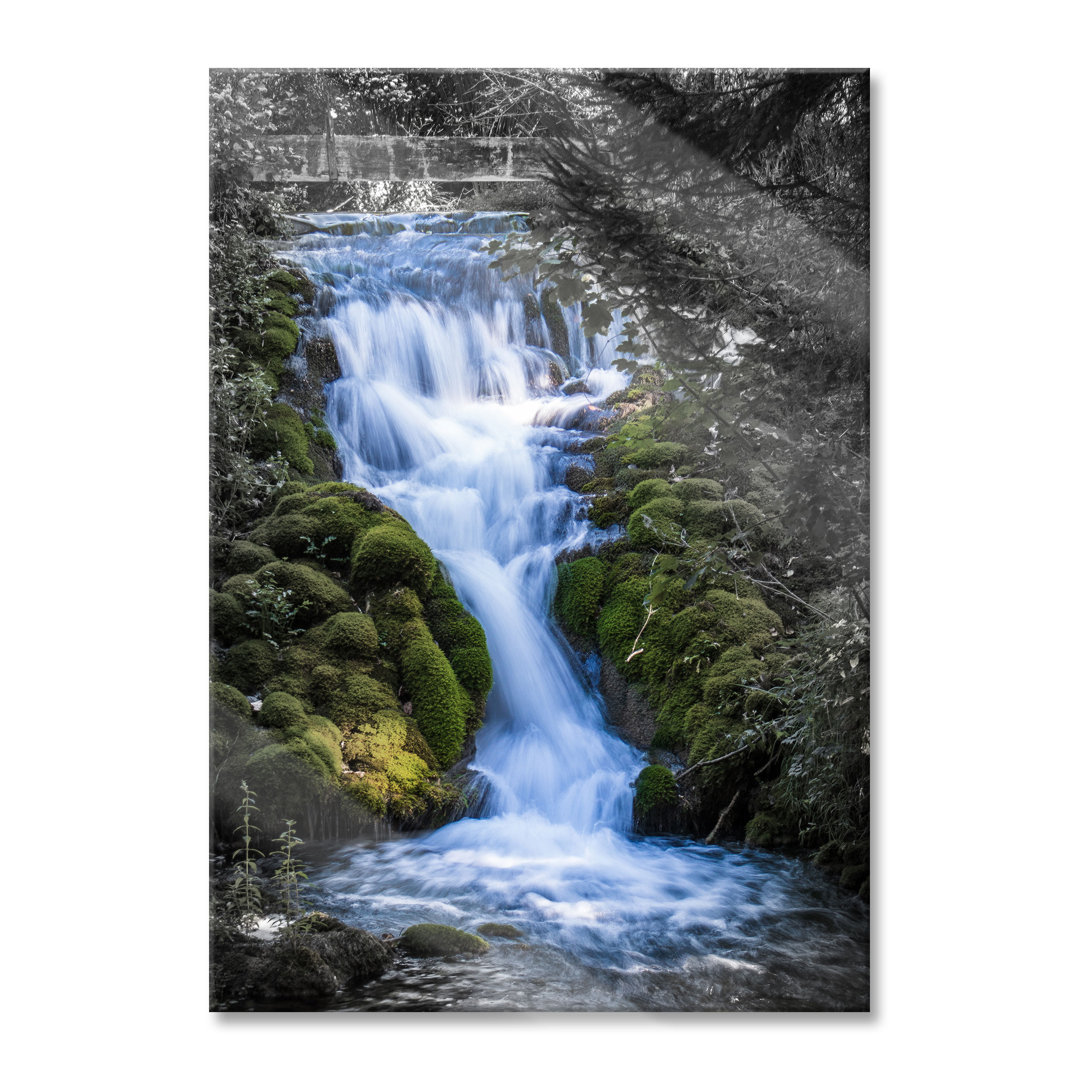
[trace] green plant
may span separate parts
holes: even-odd
[[[281,587],[271,572],[267,570],[258,581],[254,578],[246,579],[250,589],[246,614],[251,631],[266,640],[276,648],[280,648],[282,643],[287,637],[299,635],[303,631],[293,626],[295,619],[302,611],[310,606],[310,601],[306,599],[296,602],[293,598],[293,590]]]
[[[245,781],[241,781],[242,800],[236,811],[241,814],[241,823],[235,831],[241,833],[243,848],[235,853],[234,859],[238,860],[228,892],[227,906],[241,930],[249,931],[254,929],[263,911],[263,897],[258,885],[255,857],[263,854],[253,847],[254,833],[261,831],[251,821],[258,809],[255,800],[256,794]]]
[[[308,879],[302,864],[294,855],[295,849],[304,842],[296,835],[294,827],[296,823],[294,819],[285,820],[286,829],[277,837],[278,850],[282,856],[282,862],[273,875],[278,884],[285,909],[285,919],[287,926],[302,915],[301,897],[302,883]]]

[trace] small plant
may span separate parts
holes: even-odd
[[[292,626],[297,615],[311,604],[307,599],[297,604],[292,601],[292,590],[281,587],[270,573],[266,573],[261,584],[252,578],[245,582],[250,588],[246,613],[250,629],[278,649],[287,637],[299,635],[302,631]]]
[[[326,549],[336,538],[334,535],[327,535],[317,546],[312,537],[302,536],[299,539],[307,541],[307,547],[304,552],[305,555],[312,556],[321,563],[326,564],[330,557]]]
[[[290,924],[302,915],[301,896],[302,882],[307,880],[307,874],[302,870],[303,865],[294,855],[295,848],[303,843],[294,830],[295,820],[289,819],[285,821],[286,829],[277,839],[278,849],[283,857],[282,863],[275,872],[274,876],[279,885],[284,903],[286,925]]]
[[[262,895],[257,883],[255,857],[263,854],[253,847],[254,833],[261,831],[252,824],[252,817],[258,810],[255,800],[257,794],[249,788],[246,781],[241,781],[242,800],[238,810],[242,817],[242,824],[234,831],[242,833],[243,849],[235,853],[234,858],[240,860],[235,868],[233,879],[229,887],[228,903],[240,929],[247,931],[253,930],[263,911]]]

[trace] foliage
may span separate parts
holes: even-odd
[[[285,821],[286,828],[276,840],[278,851],[282,857],[280,864],[274,873],[274,880],[278,886],[285,909],[285,921],[288,926],[302,915],[302,883],[307,880],[307,875],[303,868],[303,864],[295,855],[295,849],[304,842],[295,833],[295,819],[289,819]]]
[[[255,802],[256,794],[245,781],[241,781],[242,799],[237,811],[241,816],[241,824],[236,831],[241,833],[243,847],[234,854],[234,860],[238,860],[227,894],[227,907],[240,930],[247,931],[254,930],[263,910],[263,897],[259,887],[255,857],[263,854],[254,847],[254,834],[261,830],[251,822],[258,809]]]
[[[294,591],[279,584],[272,570],[260,568],[257,577],[244,579],[248,588],[246,597],[247,607],[245,611],[249,628],[255,636],[263,638],[276,648],[281,647],[288,637],[300,634],[302,630],[294,625],[297,618],[305,609],[311,606],[311,599],[294,599]]]

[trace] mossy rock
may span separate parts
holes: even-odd
[[[490,947],[489,943],[479,936],[446,925],[425,923],[411,926],[406,929],[397,943],[403,951],[413,956],[424,957],[467,955],[480,955],[488,951]]]
[[[719,481],[705,478],[688,478],[676,483],[669,485],[671,494],[687,503],[702,500],[722,501],[724,497],[724,486]]]
[[[284,361],[295,352],[299,341],[299,329],[292,319],[276,311],[268,311],[264,317],[261,330],[244,330],[237,335],[237,345],[248,356],[265,367],[270,373],[279,378],[284,371]]]
[[[623,465],[632,465],[642,469],[653,469],[670,468],[682,464],[690,452],[686,445],[675,442],[658,442],[635,443],[620,455]]]
[[[299,295],[306,304],[313,304],[315,297],[315,287],[311,281],[301,269],[293,267],[289,269],[279,268],[267,276],[266,281],[267,286],[270,291],[284,292],[291,295]]]
[[[666,496],[650,500],[632,513],[627,526],[627,534],[632,543],[645,547],[649,547],[680,541],[682,533],[681,519],[683,511],[683,503],[674,497]]]
[[[858,891],[863,896],[862,886],[869,882],[870,868],[868,863],[845,866],[840,875],[839,882],[842,888]],[[868,894],[868,887],[866,893]]]
[[[549,288],[542,291],[540,299],[540,308],[551,338],[551,349],[562,357],[569,359],[570,355],[568,330],[562,309],[555,296],[554,289]]]
[[[274,293],[267,299],[267,309],[278,312],[290,318],[295,318],[299,310],[299,304],[293,297],[283,293]]]
[[[510,924],[487,922],[477,927],[477,933],[487,938],[491,937],[516,940],[525,936],[521,930]]]
[[[442,768],[448,768],[460,756],[466,734],[466,724],[471,705],[448,660],[426,629],[402,650],[401,669],[403,685],[412,702],[412,714],[417,726]]]
[[[247,640],[232,646],[221,665],[221,678],[247,694],[253,694],[270,679],[274,670],[274,649],[265,640]]]
[[[612,659],[620,673],[626,675],[631,673],[626,658],[630,653],[632,645],[646,618],[644,601],[648,591],[648,581],[643,578],[631,578],[615,586],[608,602],[604,604],[597,621],[597,635],[602,652]]]
[[[597,618],[601,609],[607,573],[607,568],[601,560],[591,555],[558,566],[558,581],[554,604],[554,611],[561,624],[576,634],[588,637],[595,635]]]
[[[245,694],[237,688],[223,682],[218,681],[210,683],[210,696],[212,702],[245,720],[251,720],[253,714],[251,705]]]
[[[302,703],[293,695],[282,692],[271,692],[266,695],[258,715],[260,725],[271,728],[283,730],[296,726],[304,726],[306,719],[306,711]]]
[[[400,712],[400,704],[393,691],[383,683],[366,674],[355,674],[346,676],[327,706],[331,720],[344,729],[369,721],[375,714],[385,710]]]
[[[324,572],[302,563],[280,561],[263,566],[253,577],[261,586],[271,582],[290,593],[289,601],[298,609],[294,619],[294,625],[299,628],[311,626],[322,621],[339,612],[354,610],[355,606],[345,589]],[[308,606],[301,608],[302,603]]]
[[[451,667],[461,686],[465,689],[481,695],[486,695],[491,689],[493,682],[493,671],[490,656],[486,648],[474,647],[453,650],[448,657]]]
[[[486,636],[480,622],[467,612],[442,574],[438,572],[422,614],[439,646],[447,656],[462,686],[475,693],[485,695],[490,691],[493,675]]]
[[[302,515],[307,523],[307,534],[319,551],[331,558],[348,558],[358,537],[376,525],[396,522],[400,520],[385,510],[374,496],[354,486],[331,482],[312,486],[305,491],[280,500],[274,509],[275,516]],[[371,505],[364,505],[363,496],[367,496]]]
[[[719,538],[729,529],[730,517],[722,503],[714,500],[706,499],[702,500],[692,500],[685,503],[684,521],[688,532],[692,537],[709,538]]]
[[[565,486],[575,493],[582,493],[594,477],[590,471],[578,464],[573,463],[567,467],[564,479]]]
[[[668,809],[678,804],[678,793],[674,776],[669,769],[662,765],[655,764],[645,767],[639,774],[635,782],[634,812],[636,817],[646,817],[659,810]]]
[[[356,611],[334,614],[321,629],[321,649],[346,659],[370,660],[376,656],[379,644],[376,626],[370,616]]]
[[[210,592],[210,626],[211,636],[222,644],[228,646],[249,635],[247,631],[247,619],[243,605],[238,597],[230,593]]]
[[[631,510],[637,510],[653,499],[667,497],[678,492],[678,486],[674,487],[665,480],[657,478],[650,478],[637,483],[626,499]]]
[[[625,521],[629,511],[629,507],[625,498],[620,492],[602,495],[593,499],[589,507],[588,517],[598,529],[606,529]]]
[[[422,598],[427,595],[435,578],[436,562],[429,548],[405,522],[401,521],[393,524],[379,525],[365,533],[355,544],[352,552],[350,585],[354,595],[361,598],[374,589],[399,584],[409,586]]]
[[[769,847],[789,846],[797,841],[797,833],[777,816],[766,811],[760,811],[747,824],[745,834],[746,843],[754,846]]]
[[[342,751],[338,741],[326,732],[317,728],[308,728],[285,744],[295,753],[301,747],[317,758],[329,778],[335,778],[341,774],[343,766]]]
[[[279,515],[275,510],[274,514],[261,522],[249,535],[249,541],[256,545],[270,547],[279,557],[288,558],[300,557],[306,554],[313,541],[319,540],[317,523],[308,515],[296,513],[284,513]]]
[[[270,562],[276,561],[277,555],[270,547],[245,540],[236,540],[231,547],[225,565],[226,573],[230,576],[245,574],[252,574],[263,566]]]
[[[308,435],[302,419],[297,412],[288,405],[280,402],[271,405],[268,409],[262,423],[254,429],[251,442],[252,452],[259,457],[268,458],[279,452],[300,474],[312,474],[314,467],[310,454]]]
[[[745,644],[758,651],[769,648],[783,633],[783,624],[780,618],[762,602],[749,596],[739,597],[719,589],[706,593],[705,601],[712,610],[717,642],[730,646]]]

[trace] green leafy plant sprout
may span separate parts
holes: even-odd
[[[246,613],[250,629],[276,648],[280,648],[282,643],[287,637],[299,635],[303,631],[293,626],[296,616],[311,604],[306,599],[297,604],[292,601],[292,590],[281,587],[269,572],[261,583],[252,578],[245,582],[250,588]]]
[[[241,833],[243,848],[235,853],[234,858],[238,860],[229,889],[229,905],[241,930],[248,931],[255,929],[258,918],[263,914],[263,897],[258,885],[255,857],[263,854],[253,846],[254,834],[261,830],[251,822],[258,809],[255,800],[256,794],[245,781],[241,781],[242,799],[237,811],[241,816],[241,823],[235,831]]]
[[[307,880],[307,875],[303,869],[303,863],[294,856],[295,849],[304,842],[295,833],[295,820],[288,818],[285,822],[286,828],[277,839],[278,849],[283,857],[281,864],[275,872],[274,876],[279,886],[285,909],[285,921],[287,927],[302,915],[301,895],[303,882]]]

